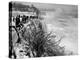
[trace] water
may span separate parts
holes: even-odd
[[[68,11],[66,13],[61,10],[61,9],[59,9],[55,11],[44,11],[46,14],[44,15],[44,20],[47,26],[48,31],[52,31],[58,35],[61,36],[64,35],[65,37],[62,39],[61,44],[60,44],[61,46],[65,46],[66,49],[65,49],[66,51],[73,51],[74,54],[77,54],[78,51],[77,51],[78,50],[78,46],[77,45],[78,45],[78,19],[77,18],[75,18],[75,16],[72,14],[72,15],[69,15]],[[70,12],[70,11],[69,11]],[[73,13],[73,12],[72,13]]]

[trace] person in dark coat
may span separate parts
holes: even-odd
[[[20,21],[20,16],[19,14],[16,18],[16,27],[19,27]]]

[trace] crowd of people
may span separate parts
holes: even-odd
[[[19,28],[23,27],[23,23],[24,25],[27,21],[35,19],[38,19],[38,16],[30,16],[22,15],[24,16],[17,15],[16,17],[13,16],[12,18],[11,16],[11,20],[10,25],[12,26],[16,26],[14,27]]]

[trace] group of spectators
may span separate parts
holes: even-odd
[[[22,15],[24,16],[17,15],[16,17],[12,17],[11,20],[11,25],[17,27],[15,28],[23,27],[23,23],[24,24],[29,20],[38,19],[38,16],[30,16]]]

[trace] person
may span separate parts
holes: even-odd
[[[19,27],[20,21],[20,15],[17,15],[16,20],[16,27]]]
[[[23,15],[22,22],[25,23],[26,23],[26,17],[27,16]]]

